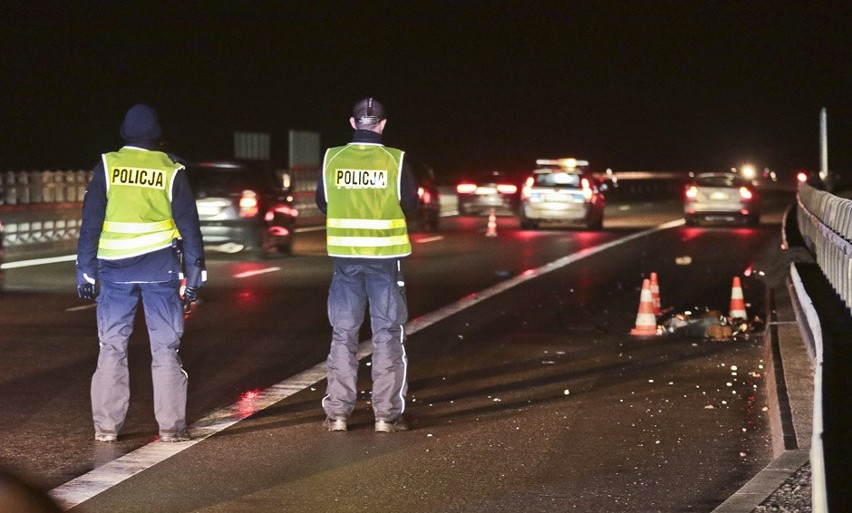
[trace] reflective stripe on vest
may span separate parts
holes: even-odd
[[[156,251],[170,246],[173,240],[180,236],[171,214],[171,193],[174,175],[184,167],[172,161],[165,153],[126,146],[119,151],[102,155],[107,185],[107,204],[104,223],[98,247],[98,258],[109,260],[128,258]]]
[[[143,234],[150,232],[160,231],[174,229],[176,226],[173,219],[169,219],[164,221],[145,223],[138,223],[116,222],[105,221],[103,225],[103,230],[106,231],[118,233]]]
[[[377,230],[384,230],[396,228],[402,228],[406,227],[406,223],[404,219],[381,220],[369,219],[337,219],[329,218],[327,221],[327,227],[336,228],[368,229]]]

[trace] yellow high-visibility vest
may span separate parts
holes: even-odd
[[[109,260],[121,259],[148,253],[170,246],[173,239],[178,238],[179,233],[172,217],[171,204],[172,185],[176,173],[184,167],[172,161],[165,153],[126,146],[118,151],[104,154],[102,158],[106,175],[107,193],[107,204],[104,223],[98,246],[98,258]]]
[[[331,148],[326,151],[323,167],[323,182],[325,197],[328,203],[327,218],[327,250],[329,255],[341,257],[388,258],[408,256],[412,251],[405,218],[400,203],[401,168],[404,154],[401,150],[374,143],[351,143],[345,146]]]

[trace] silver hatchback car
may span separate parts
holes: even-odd
[[[686,187],[684,195],[684,217],[687,225],[694,226],[702,222],[711,223],[734,223],[752,226],[757,225],[760,219],[759,202],[757,191],[751,182],[733,173],[702,173],[696,175]]]

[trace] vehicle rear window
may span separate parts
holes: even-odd
[[[543,187],[580,187],[581,178],[578,174],[563,172],[553,172],[551,173],[539,173],[535,174],[535,185]]]
[[[269,188],[275,185],[270,172],[254,168],[228,168],[197,166],[188,166],[186,170],[191,188],[195,193],[202,192],[209,194],[231,192],[238,192],[247,189]]]
[[[742,185],[742,183],[736,176],[707,176],[705,177],[699,177],[695,180],[697,185],[711,187],[736,187]]]

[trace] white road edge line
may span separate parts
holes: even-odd
[[[166,443],[155,441],[59,486],[49,491],[49,495],[65,510],[72,508],[141,472],[185,450],[248,417],[244,404],[239,402],[217,410],[188,427],[192,438],[188,442]],[[523,273],[423,316],[411,320],[406,327],[406,333],[413,334],[481,301],[499,294],[532,279],[579,261],[606,250],[657,232],[683,225],[685,220],[680,219],[591,248],[585,249]],[[321,363],[271,386],[260,392],[252,399],[252,414],[257,413],[325,379],[327,373],[326,362]],[[359,346],[357,356],[359,361],[372,353],[371,341],[365,340]]]

